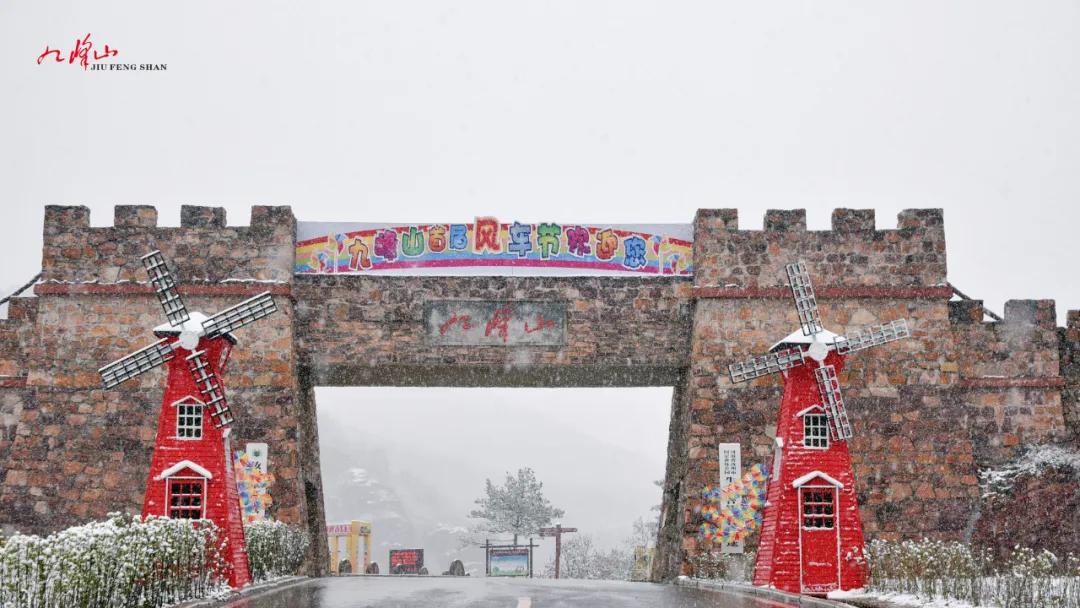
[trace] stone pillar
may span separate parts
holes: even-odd
[[[321,476],[319,442],[317,420],[317,408],[313,380],[309,365],[305,364],[299,368],[297,387],[298,401],[297,416],[298,440],[302,465],[298,481],[302,491],[304,518],[311,540],[310,550],[305,566],[308,576],[324,576],[328,574],[326,557],[329,547],[326,531],[326,523],[323,490]],[[338,563],[335,557],[334,569]]]
[[[1059,330],[1060,359],[1061,373],[1065,383],[1062,393],[1063,407],[1068,433],[1074,441],[1080,437],[1080,310],[1070,310],[1067,314],[1067,326]]]
[[[104,516],[111,511],[139,512],[164,388],[164,370],[151,371],[112,390],[101,391],[98,368],[156,340],[151,329],[164,321],[162,308],[149,288],[140,257],[155,249],[163,251],[189,310],[212,314],[265,290],[274,294],[278,313],[236,333],[239,343],[222,378],[235,416],[234,446],[253,441],[270,443],[270,468],[277,480],[271,489],[276,518],[293,524],[307,520],[301,475],[318,475],[318,463],[303,463],[297,405],[299,399],[292,290],[296,221],[288,207],[253,207],[251,226],[227,226],[222,209],[184,206],[181,227],[158,227],[156,209],[146,206],[117,206],[113,226],[90,227],[87,208],[50,206],[45,211],[42,257],[43,280],[34,288],[38,297],[13,300],[9,319],[0,323],[0,431],[0,527],[42,534]]]
[[[763,230],[740,230],[735,209],[699,210],[694,222],[694,307],[689,366],[673,405],[668,472],[654,581],[692,573],[692,557],[707,549],[697,535],[700,522],[694,510],[702,504],[701,490],[719,483],[719,442],[739,442],[744,468],[760,461],[770,467],[782,380],[780,375],[761,378],[745,385],[732,385],[726,372],[729,363],[766,352],[772,344],[799,327],[786,281],[785,264],[804,260],[816,287],[825,325],[837,332],[903,317],[910,319],[919,335],[896,348],[864,353],[857,365],[845,372],[845,394],[857,436],[852,445],[853,457],[867,479],[860,495],[864,520],[889,499],[877,489],[885,482],[875,476],[879,467],[887,467],[886,448],[870,429],[888,418],[892,402],[900,400],[897,385],[955,382],[940,370],[949,341],[944,229],[940,210],[906,210],[899,215],[896,229],[877,230],[873,210],[836,210],[831,231],[808,231],[805,210],[767,211]],[[897,431],[911,435],[913,429],[897,425]],[[747,544],[749,550],[757,543],[753,535]],[[914,460],[914,448],[902,456]]]

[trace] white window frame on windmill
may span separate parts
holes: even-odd
[[[205,518],[207,505],[206,500],[208,489],[208,485],[213,478],[212,473],[198,464],[190,460],[182,460],[169,467],[154,477],[154,481],[164,481],[163,488],[163,503],[167,517],[172,518],[171,509],[171,488],[174,481],[182,482],[186,480],[191,481],[200,481],[202,485],[202,496],[200,508],[200,518]],[[189,471],[195,474],[176,475],[185,471]]]
[[[203,519],[206,517],[207,487],[209,479],[201,476],[176,476],[176,477],[165,477],[165,510],[169,519]],[[195,482],[199,482],[201,486],[201,498],[198,513],[199,517],[193,518],[186,518],[174,517],[172,513],[173,509],[171,502],[172,494],[171,489],[174,483]],[[191,506],[179,507],[179,509],[195,510]]]
[[[721,491],[732,483],[741,478],[742,474],[741,459],[741,443],[718,443],[719,469],[719,479]],[[722,543],[721,548],[721,554],[743,554],[745,544],[741,541],[729,543]],[[737,498],[728,501],[724,506],[731,507],[736,506]]]
[[[797,413],[795,418],[801,418],[803,423],[803,433],[802,446],[808,449],[821,450],[827,450],[830,445],[830,434],[828,417],[824,408],[820,405],[813,405]],[[823,431],[823,434],[815,434],[811,436],[808,432],[811,427]]]
[[[176,411],[175,438],[179,440],[192,441],[203,439],[206,407],[204,402],[190,395],[176,401],[172,404]],[[182,414],[182,406],[197,406],[198,410],[197,414]],[[190,419],[197,417],[198,423],[182,424],[184,418]],[[182,431],[192,431],[192,435],[186,436]]]

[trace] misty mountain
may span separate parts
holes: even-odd
[[[369,389],[320,389],[317,393],[322,471],[328,523],[363,519],[373,522],[373,557],[384,570],[390,548],[423,548],[430,572],[443,572],[452,559],[462,559],[473,573],[483,573],[483,550],[461,547],[460,535],[477,522],[467,519],[488,478],[500,484],[506,472],[527,466],[534,469],[552,503],[566,511],[563,525],[574,526],[593,536],[599,546],[616,546],[629,537],[634,518],[656,516],[649,509],[660,501],[660,491],[651,481],[663,477],[671,389]],[[541,567],[551,556],[553,541],[536,539],[542,546],[535,557]]]

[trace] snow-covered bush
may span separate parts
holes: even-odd
[[[90,608],[94,607],[155,608],[209,595],[225,589],[229,565],[225,558],[226,536],[209,520],[188,520],[151,517],[145,520],[127,515],[111,514],[108,519],[66,529],[45,537],[16,534],[0,541],[0,608]],[[252,577],[257,580],[295,573],[306,555],[309,541],[304,531],[276,522],[258,522],[244,528]]]
[[[890,542],[877,540],[866,548],[871,574],[870,589],[875,592],[911,594],[926,598],[949,598],[962,600],[976,606],[995,606],[1001,608],[1035,608],[1049,606],[1065,608],[1080,608],[1080,559],[1070,554],[1063,560],[1048,551],[1037,552],[1017,546],[1004,562],[994,562],[989,551],[974,549],[962,543],[925,540],[919,541]]]
[[[263,580],[275,577],[296,574],[306,556],[310,542],[307,534],[299,528],[272,521],[258,521],[245,526],[245,540],[251,574],[254,580]]]
[[[689,559],[692,570],[692,577],[700,579],[728,579],[729,562],[720,553],[707,550],[693,555]]]
[[[723,554],[714,550],[705,550],[692,556],[690,562],[694,578],[728,580],[746,582],[751,582],[753,575],[753,569],[756,556],[755,552],[751,551],[741,554]]]
[[[618,547],[606,551],[595,548],[592,537],[587,534],[575,534],[562,541],[562,561],[560,569],[560,577],[570,579],[611,580],[629,580],[633,564],[633,555],[630,549]],[[554,558],[545,566],[542,576],[548,578],[554,577]]]
[[[144,521],[127,515],[111,514],[107,520],[69,528],[45,537],[16,534],[0,544],[0,606],[25,608],[126,607],[156,607],[204,596],[223,585],[227,566],[223,558],[223,536],[210,520],[191,521],[152,517]]]
[[[1003,495],[1009,493],[1015,481],[1024,475],[1038,475],[1047,470],[1052,469],[1070,472],[1075,478],[1080,479],[1080,452],[1058,445],[1044,444],[1030,447],[1014,461],[1000,468],[980,471],[980,475],[985,496]]]

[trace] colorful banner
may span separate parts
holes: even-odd
[[[503,223],[492,217],[482,217],[471,223],[449,224],[386,225],[304,222],[298,223],[295,268],[297,274],[365,273],[385,271],[431,274],[471,274],[468,270],[477,268],[500,269],[506,274],[540,274],[581,275],[624,273],[663,276],[692,276],[692,227],[688,225],[604,225],[598,226],[548,223],[524,224],[519,222]]]
[[[697,510],[704,521],[700,527],[699,534],[704,540],[731,543],[743,541],[755,530],[760,527],[766,494],[768,474],[763,464],[756,464],[745,473],[742,478],[723,488],[706,488],[702,493],[705,504]]]
[[[263,464],[258,458],[252,458],[246,451],[236,451],[234,455],[234,463],[235,479],[238,493],[242,508],[244,524],[267,519],[268,510],[273,503],[269,490],[270,486],[274,481],[274,476],[263,470]]]

